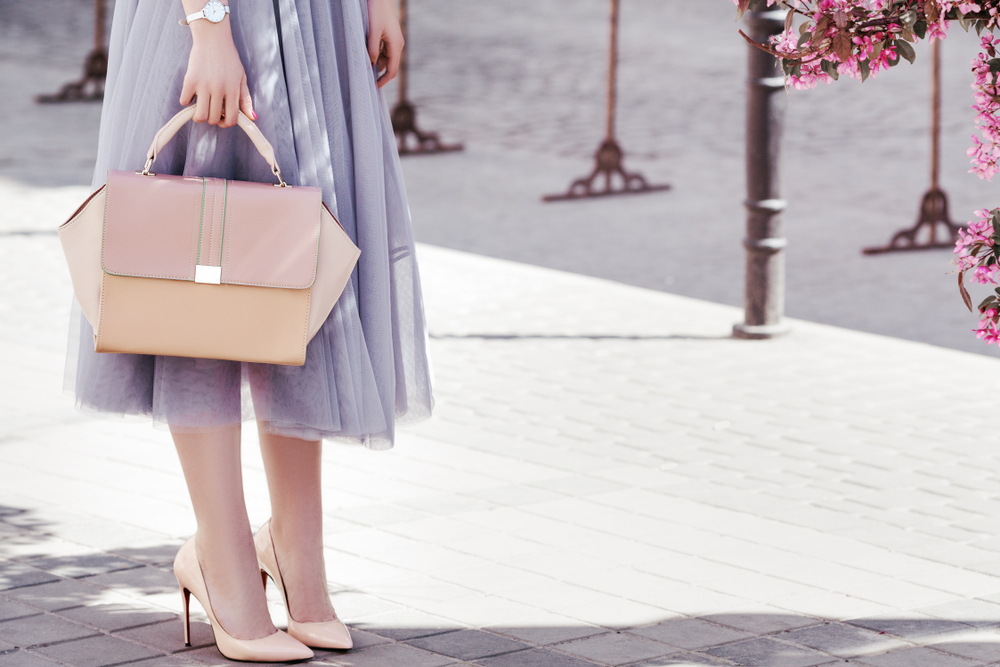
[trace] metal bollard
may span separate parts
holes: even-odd
[[[54,103],[84,101],[99,101],[103,99],[108,62],[108,55],[105,43],[106,0],[95,0],[95,14],[94,47],[86,59],[84,65],[84,75],[81,80],[65,84],[57,94],[40,95],[35,99],[39,103]]]
[[[398,100],[391,112],[391,121],[397,140],[398,155],[417,154],[428,154],[463,150],[462,144],[443,144],[437,133],[421,131],[416,125],[416,109],[408,99],[408,46],[403,49],[397,78],[398,90]],[[404,40],[408,39],[408,0],[399,0],[399,20]]]
[[[922,198],[917,223],[911,228],[896,232],[886,246],[864,248],[863,254],[869,255],[900,251],[932,249],[952,249],[958,238],[958,231],[962,227],[951,220],[947,195],[940,186],[941,86],[940,56],[941,40],[936,40],[933,45],[932,54],[931,122],[931,163],[930,186]],[[939,235],[944,239],[939,241]]]
[[[785,80],[777,58],[749,44],[746,137],[747,218],[745,290],[745,322],[734,326],[733,335],[738,338],[765,339],[787,333],[790,328],[784,320],[784,251],[787,241],[782,235],[782,215],[787,203],[780,198],[779,169],[782,132],[786,102]],[[783,31],[786,9],[771,9],[745,14],[750,37],[760,44]]]
[[[565,193],[542,196],[545,202],[559,201],[591,197],[661,191],[671,189],[669,184],[649,184],[641,174],[626,171],[623,164],[624,152],[618,143],[615,135],[616,125],[618,50],[618,33],[620,0],[611,0],[610,11],[610,31],[606,107],[606,130],[605,137],[594,156],[595,166],[590,175],[574,180]],[[603,187],[598,186],[598,180],[603,180]]]

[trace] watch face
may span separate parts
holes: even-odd
[[[219,0],[209,0],[204,9],[205,18],[214,23],[220,22],[224,19],[226,14],[225,7]]]

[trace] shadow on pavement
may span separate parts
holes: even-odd
[[[509,623],[479,628],[394,605],[397,611],[352,619],[352,608],[374,599],[362,591],[339,590],[333,600],[351,626],[356,646],[351,652],[318,651],[313,663],[350,666],[441,665],[456,663],[486,667],[587,667],[595,664],[652,667],[672,665],[809,666],[849,662],[861,665],[984,665],[1000,659],[1000,617],[985,612],[963,618],[939,618],[917,613],[842,621],[796,614],[738,612],[709,614],[696,618],[671,618],[639,627],[606,628],[585,624],[545,625]],[[211,629],[206,622],[192,622],[192,648],[184,647],[177,589],[170,567],[178,542],[103,551],[68,543],[49,532],[55,527],[21,508],[0,506],[0,666],[64,664],[94,667],[124,664],[148,665],[227,664],[215,647]]]

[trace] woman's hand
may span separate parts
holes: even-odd
[[[369,27],[368,44],[368,49],[372,64],[376,67],[378,75],[377,84],[379,89],[396,77],[399,68],[404,41],[395,7],[394,0],[368,0]]]
[[[250,118],[256,120],[245,72],[233,41],[228,15],[222,22],[214,24],[205,19],[194,20],[189,27],[192,33],[193,42],[180,99],[181,104],[187,106],[196,98],[195,122],[204,122],[226,128],[236,125],[240,109]],[[204,0],[183,0],[186,14],[197,12],[204,6]]]

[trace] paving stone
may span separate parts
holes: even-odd
[[[34,567],[65,578],[80,578],[113,571],[137,568],[142,566],[133,561],[108,554],[97,553],[78,556],[67,556],[48,558],[38,558],[31,560],[30,564]]]
[[[9,597],[48,611],[53,611],[82,605],[92,600],[101,593],[99,588],[74,580],[62,579],[51,583],[14,589],[4,593]]]
[[[704,655],[689,653],[680,653],[672,655],[656,658],[646,661],[635,663],[628,667],[723,667],[730,664],[712,658]]]
[[[438,667],[458,662],[453,658],[429,652],[404,644],[393,643],[374,646],[357,652],[352,651],[333,659],[336,663],[345,667]]]
[[[61,643],[36,649],[38,653],[77,667],[98,667],[139,660],[159,655],[159,652],[119,638],[103,635],[94,637]]]
[[[745,667],[810,667],[830,662],[830,657],[813,650],[782,643],[770,638],[765,637],[717,647],[705,652],[711,655]]]
[[[116,632],[115,635],[161,651],[171,653],[184,650],[183,619],[175,618],[165,622],[158,622]],[[213,632],[209,623],[191,620],[191,639],[192,647],[197,648],[214,644],[215,640]]]
[[[549,501],[561,498],[561,494],[525,485],[511,485],[470,491],[468,495],[474,495],[496,504],[508,506],[520,506]]]
[[[10,600],[0,598],[0,622],[21,617],[35,615],[41,613],[38,609]]]
[[[134,663],[129,663],[129,667],[191,667],[192,662],[176,656],[163,656],[145,660],[141,660]]]
[[[959,601],[931,607],[917,609],[916,612],[930,616],[963,623],[976,627],[993,627],[1000,626],[1000,604],[976,599],[964,599]]]
[[[443,618],[407,609],[369,617],[353,622],[352,626],[398,641],[404,641],[443,633],[461,629],[461,624]]]
[[[467,661],[530,648],[527,644],[478,630],[469,629],[410,640],[408,644],[436,653]]]
[[[700,619],[682,619],[674,621],[669,621],[655,625],[631,629],[629,632],[685,649],[701,649],[751,637],[751,634],[711,623]]]
[[[92,629],[49,614],[35,616],[12,620],[0,623],[0,640],[24,648],[73,639],[84,638],[98,633]]]
[[[858,664],[869,665],[873,667],[913,667],[919,665],[919,667],[971,667],[982,663],[957,656],[944,653],[925,647],[917,647],[904,649],[876,656],[866,657],[858,660]]]
[[[962,623],[915,614],[908,614],[909,618],[885,618],[879,617],[871,618],[853,619],[847,622],[853,625],[884,633],[910,641],[926,641],[933,638],[944,637],[950,634],[958,634],[970,631],[970,626]]]
[[[171,570],[151,567],[140,567],[131,569],[114,571],[89,577],[87,582],[94,585],[114,589],[126,589],[142,595],[147,595],[168,592],[179,592],[176,580]]]
[[[574,475],[533,482],[531,484],[543,489],[571,496],[577,497],[608,492],[624,488],[625,485],[584,475]]]
[[[484,667],[538,667],[543,665],[547,667],[592,667],[595,663],[548,649],[538,648],[534,649],[477,660],[474,664]]]
[[[183,542],[171,542],[167,543],[157,542],[146,545],[136,545],[110,549],[110,553],[131,561],[138,561],[149,565],[167,569],[171,567],[177,552]]]
[[[722,613],[705,615],[704,618],[713,622],[742,630],[754,634],[763,635],[818,624],[820,620],[806,616],[775,613]]]
[[[18,650],[10,653],[0,653],[0,667],[53,667],[59,664],[36,653]]]
[[[676,648],[653,640],[622,632],[612,632],[582,639],[575,640],[557,645],[557,649],[601,664],[620,665],[669,654],[676,653]]]
[[[377,645],[391,642],[392,640],[372,632],[368,632],[357,628],[349,628],[353,643],[354,650],[359,650]]]
[[[115,603],[84,606],[56,612],[60,616],[79,623],[83,623],[110,632],[143,625],[158,623],[165,620],[177,618],[175,614],[152,607]]]
[[[489,630],[534,644],[544,646],[595,635],[607,632],[605,628],[580,624],[571,624],[565,623],[557,625],[537,624],[533,623],[529,625],[505,625],[489,627]]]
[[[402,610],[401,606],[372,595],[353,590],[351,591],[335,591],[331,592],[331,598],[339,617],[346,622],[351,622],[355,619]]]
[[[848,658],[886,652],[908,646],[905,642],[874,630],[870,630],[840,623],[829,623],[803,629],[795,630],[777,635],[777,639],[794,643],[844,658]]]
[[[5,590],[57,581],[59,577],[25,563],[10,561],[0,561],[0,590]]]
[[[946,641],[927,645],[928,647],[951,654],[985,662],[994,662],[1000,660],[1000,631],[990,629],[974,631],[961,635],[953,636]]]

